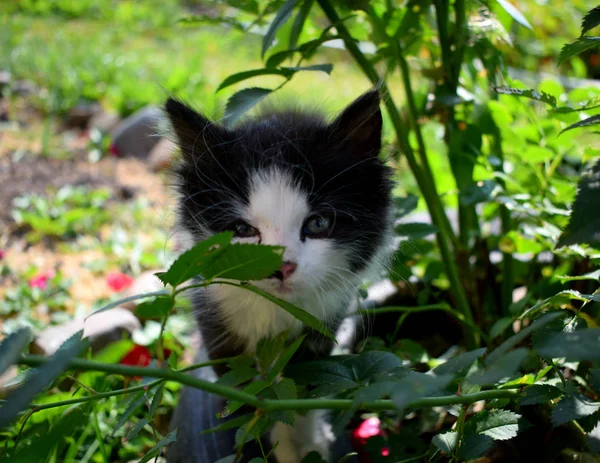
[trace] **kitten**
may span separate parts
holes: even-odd
[[[246,121],[230,129],[211,121],[179,101],[170,98],[166,104],[166,112],[183,157],[175,170],[176,185],[179,196],[178,227],[191,244],[228,229],[234,233],[234,242],[253,243],[284,246],[283,266],[269,278],[255,282],[257,286],[310,312],[335,332],[362,281],[377,274],[385,265],[391,242],[391,171],[380,159],[382,121],[378,91],[371,91],[356,99],[330,124],[319,114],[297,111],[272,112]],[[288,330],[293,338],[306,330],[301,323],[279,307],[260,296],[239,288],[223,285],[215,285],[193,295],[204,346],[210,359],[252,352],[261,338]],[[274,454],[279,463],[297,463],[310,450],[326,451],[325,445],[305,436],[315,433],[314,428],[301,431],[297,422],[295,431],[284,425],[276,426],[271,436],[280,443]],[[329,355],[333,344],[312,332],[303,347],[315,355]],[[298,421],[311,422],[315,417],[310,415]]]

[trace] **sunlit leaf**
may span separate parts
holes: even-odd
[[[453,454],[456,446],[458,434],[454,431],[450,431],[442,434],[438,434],[432,438],[432,443],[438,448],[444,452],[449,455]]]
[[[580,418],[594,414],[600,409],[600,402],[595,402],[583,395],[579,394],[564,397],[555,407],[552,413],[552,423],[555,427]]]
[[[548,94],[544,92],[539,92],[535,90],[531,89],[521,89],[506,87],[494,87],[493,90],[500,94],[511,95],[532,99],[538,101],[543,102],[549,105],[553,108],[556,108],[556,97]]]
[[[501,6],[516,22],[529,29],[534,30],[530,24],[521,12],[511,3],[507,0],[496,0]]]
[[[530,386],[525,389],[525,395],[521,398],[520,403],[522,405],[531,405],[545,403],[549,402],[549,401],[559,397],[562,395],[562,391],[556,387],[551,385],[541,384],[535,384]]]
[[[303,0],[294,20],[290,34],[288,48],[292,49],[296,48],[300,34],[304,28],[304,25],[312,7],[314,3],[314,0]]]
[[[261,57],[264,57],[265,53],[271,46],[279,29],[286,23],[291,16],[298,0],[287,0],[278,10],[276,15],[269,27],[268,31],[263,38]]]
[[[506,410],[497,410],[487,411],[486,410],[474,415],[465,423],[464,430],[465,435],[485,434],[495,440],[507,440],[516,436],[519,429],[519,424],[521,416],[513,412]]]
[[[584,36],[579,38],[574,42],[564,45],[559,55],[558,62],[559,65],[563,63],[566,60],[581,53],[586,50],[596,47],[600,45],[600,37],[592,36]]]

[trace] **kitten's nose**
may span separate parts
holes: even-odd
[[[279,270],[273,273],[269,278],[276,278],[282,280],[288,279],[295,271],[297,267],[297,263],[287,261],[282,264]]]

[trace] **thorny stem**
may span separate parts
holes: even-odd
[[[454,455],[451,461],[459,460],[458,455],[463,435],[464,426],[467,412],[471,404],[463,404],[458,419],[456,428],[457,436],[457,441]]]
[[[204,380],[177,371],[164,368],[142,367],[127,366],[118,364],[108,364],[91,360],[74,359],[69,362],[69,369],[84,371],[97,371],[128,376],[136,376],[149,377],[177,382],[181,384],[215,394],[228,399],[238,401],[265,411],[288,410],[314,410],[318,409],[339,410],[366,409],[375,411],[384,410],[397,410],[393,400],[380,400],[356,405],[353,400],[341,399],[292,399],[288,400],[270,399],[262,399],[238,389]],[[509,390],[490,390],[461,396],[455,395],[448,396],[426,397],[411,402],[407,407],[412,408],[424,408],[460,404],[471,404],[478,401],[502,398],[514,398],[521,395],[521,391]],[[24,355],[19,359],[18,363],[23,365],[36,366],[46,363],[49,359],[36,355]],[[58,406],[58,402],[50,405]]]

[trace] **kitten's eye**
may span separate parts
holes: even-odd
[[[331,220],[325,217],[316,215],[308,218],[305,222],[302,229],[302,234],[307,237],[317,238],[326,236],[330,230],[331,226]]]
[[[236,237],[254,237],[258,235],[259,231],[254,227],[244,222],[240,222],[233,225],[233,230]]]

